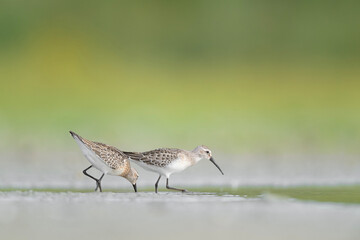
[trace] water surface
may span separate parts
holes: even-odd
[[[233,192],[194,192],[185,194],[174,192],[161,192],[157,194],[150,192],[133,193],[129,192],[107,192],[99,193],[91,192],[87,189],[66,191],[59,189],[22,190],[4,189],[0,192],[0,226],[3,239],[23,239],[30,236],[37,239],[62,239],[66,238],[97,239],[117,239],[122,238],[145,239],[180,239],[187,238],[218,239],[241,238],[255,239],[358,239],[360,235],[360,204],[354,204],[326,202],[319,202],[312,200],[304,201],[286,196],[286,192],[295,192],[294,188],[290,190],[283,189],[283,195],[272,192],[264,193],[258,188],[243,188],[235,191],[244,193],[240,195]],[[356,187],[351,191],[355,194]]]

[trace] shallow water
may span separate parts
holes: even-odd
[[[360,205],[354,204],[324,203],[309,201],[305,202],[272,194],[264,194],[257,197],[245,197],[230,194],[220,195],[212,193],[194,193],[184,194],[173,192],[163,192],[156,194],[151,192],[133,193],[115,193],[111,192],[97,193],[18,191],[2,191],[0,195],[0,224],[2,239],[27,239],[30,235],[32,239],[62,239],[66,238],[97,239],[119,239],[124,238],[147,239],[179,239],[188,238],[227,239],[231,238],[266,239],[359,239],[360,233]]]

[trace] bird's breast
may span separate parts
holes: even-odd
[[[170,163],[167,167],[175,171],[175,172],[184,170],[185,169],[192,165],[192,162],[185,156],[181,154],[179,154],[179,157]]]

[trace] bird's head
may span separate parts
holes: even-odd
[[[137,187],[136,182],[139,176],[139,175],[135,168],[131,167],[129,172],[125,177],[133,186],[134,187],[134,191],[137,192]]]
[[[213,157],[212,158],[212,153],[210,149],[207,146],[203,145],[199,145],[201,146],[197,146],[193,151],[193,153],[197,154],[200,160],[202,159],[206,159],[211,161],[219,170],[223,175],[225,175],[224,174],[220,168],[216,163]]]

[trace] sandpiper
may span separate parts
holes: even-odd
[[[211,161],[220,171],[224,175],[220,167],[216,164],[209,148],[203,145],[201,145],[190,151],[173,148],[161,148],[150,151],[144,152],[124,152],[129,158],[140,166],[147,170],[155,172],[159,174],[159,178],[157,180],[155,184],[155,192],[158,193],[158,185],[159,181],[162,176],[166,177],[166,188],[180,191],[185,192],[188,190],[175,188],[169,186],[169,178],[171,174],[182,171],[198,162],[203,159],[207,159]]]
[[[137,192],[137,188],[136,183],[139,175],[135,169],[131,167],[130,162],[128,158],[123,152],[116,148],[102,143],[96,142],[91,141],[83,138],[75,133],[71,131],[69,132],[76,141],[80,147],[84,155],[88,160],[92,164],[82,172],[89,177],[96,181],[96,185],[95,192],[98,188],[102,193],[101,181],[105,174],[125,177],[133,186],[135,192]],[[86,171],[93,167],[94,167],[104,174],[98,179],[88,174]]]

